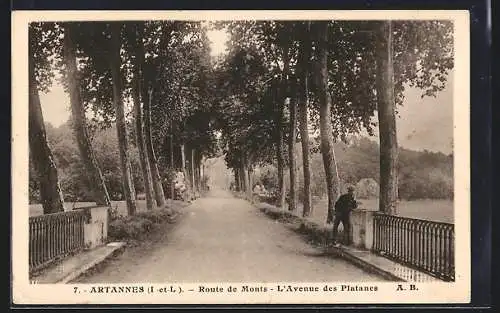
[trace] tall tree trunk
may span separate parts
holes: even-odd
[[[239,175],[240,175],[239,179],[240,183],[240,192],[244,192],[246,191],[245,182],[245,176],[243,171],[243,167],[240,163]]]
[[[245,189],[244,175],[242,171],[242,166],[240,162],[239,168],[239,172],[238,170],[239,176],[239,184],[240,182],[239,191],[244,193]]]
[[[205,192],[206,190],[206,185],[203,183],[204,179],[204,162],[205,160],[203,156],[202,156],[200,160],[199,168],[200,182],[200,186],[201,190]]]
[[[194,168],[193,168],[196,185],[196,189],[199,195],[201,193],[200,182],[199,163],[199,154],[198,150],[196,150],[194,162]]]
[[[243,166],[241,154],[238,160],[238,174],[239,186],[239,190],[240,192],[244,192],[245,191],[244,186],[244,179]]]
[[[197,169],[198,177],[198,181],[199,189],[200,193],[203,192],[202,178],[201,169],[201,161],[199,161],[198,164]]]
[[[172,172],[171,182],[170,187],[171,185],[171,189],[170,191],[171,195],[170,195],[172,200],[176,199],[175,198],[175,185],[174,185],[176,174],[175,166],[174,161],[174,156],[173,133],[173,129],[171,125],[170,130],[171,131],[170,138],[170,164]]]
[[[198,193],[201,193],[201,171],[200,173],[201,159],[199,151],[196,156],[195,168],[196,174],[196,180],[198,188]]]
[[[186,162],[185,149],[185,145],[183,144],[180,145],[181,161],[181,165],[183,174],[186,175],[185,173],[186,171]]]
[[[308,110],[307,106],[308,100],[304,100],[305,104],[301,104],[299,111],[300,117],[300,121],[299,128],[300,126],[301,146],[302,152],[303,174],[303,206],[303,210],[302,214],[304,218],[311,215],[313,211],[311,192],[310,153],[309,142],[308,119]]]
[[[202,159],[201,163],[200,168],[201,177],[204,178],[205,176],[205,159]]]
[[[379,210],[388,214],[395,214],[397,209],[398,189],[398,173],[397,169],[398,157],[398,148],[396,128],[394,89],[392,35],[392,26],[390,21],[385,22],[381,22],[379,33],[380,37],[377,43],[377,63],[378,67],[377,72],[378,116],[379,124],[380,150],[380,187]]]
[[[283,99],[281,95],[283,91],[276,90],[275,93],[277,102],[276,117],[276,154],[277,164],[278,186],[278,207],[284,207],[285,199],[285,193],[284,170],[284,164],[283,147],[284,143],[283,128],[283,112],[284,104]]]
[[[184,182],[187,186],[189,191],[192,187],[188,185],[190,185],[188,174],[188,172],[186,162],[186,155],[185,144],[181,144],[180,146],[181,156],[181,162],[182,170],[184,177]]]
[[[35,64],[33,51],[30,51],[29,56],[29,145],[31,152],[34,169],[37,174],[40,187],[41,202],[43,209],[43,214],[49,214],[64,211],[64,198],[60,187],[57,169],[50,147],[48,146],[43,116],[35,74]],[[36,40],[35,38],[31,38],[33,35],[30,31],[30,40]]]
[[[246,166],[246,160],[244,156],[242,156],[241,161],[241,170],[243,186],[242,191],[246,193],[248,192],[248,174]]]
[[[318,28],[318,62],[315,75],[317,80],[318,88],[318,95],[320,107],[320,127],[321,149],[326,177],[327,190],[328,194],[328,211],[334,211],[334,206],[339,193],[339,182],[334,151],[333,131],[331,117],[332,100],[328,88],[328,69],[327,65],[328,57],[328,22],[317,22]]]
[[[166,202],[162,183],[158,167],[158,162],[154,150],[152,141],[151,126],[151,115],[152,89],[143,87],[144,105],[144,127],[145,141],[146,149],[150,163],[151,172],[152,176],[153,186],[157,206],[161,207],[165,206]],[[143,83],[146,85],[146,82]]]
[[[188,149],[188,154],[187,152],[188,157],[187,164],[187,176],[186,178],[190,186],[190,192],[193,198],[195,189],[194,191],[193,179],[191,163],[192,161],[192,151],[189,147]]]
[[[85,167],[90,189],[91,189],[94,201],[99,205],[111,206],[111,201],[104,180],[102,173],[100,169],[89,138],[87,129],[85,111],[80,93],[80,82],[76,62],[76,48],[73,39],[72,26],[66,22],[64,25],[64,54],[67,71],[67,76],[69,89],[72,118],[72,123],[74,135],[76,139],[81,157]]]
[[[282,75],[278,89],[277,88],[278,93],[277,118],[276,117],[277,133],[277,165],[278,171],[279,197],[279,207],[284,207],[286,194],[285,193],[284,168],[285,167],[284,160],[284,151],[283,116],[283,112],[286,99],[288,95],[287,89],[288,83],[288,78],[290,62],[289,49],[289,42],[287,42],[283,50],[283,70]]]
[[[134,79],[132,93],[134,105],[136,139],[139,155],[141,170],[145,186],[146,204],[147,209],[150,210],[154,209],[156,205],[154,198],[154,193],[151,169],[148,155],[146,151],[144,134],[143,115],[141,104],[142,81],[144,58],[144,47],[142,41],[142,33],[141,26],[137,25],[137,31],[135,35],[138,39],[138,43],[136,59],[134,66]]]
[[[243,156],[242,161],[242,168],[244,184],[245,188],[244,189],[246,196],[248,197],[251,188],[249,185],[248,165],[247,157],[245,156]]]
[[[191,149],[191,160],[190,165],[191,179],[193,188],[193,192],[196,198],[197,189],[196,191],[196,185],[195,170],[195,166],[194,162],[195,158],[195,148]]]
[[[234,168],[233,170],[234,170],[235,184],[235,188],[236,190],[234,191],[240,191],[240,177],[239,168]]]
[[[305,217],[310,216],[312,212],[311,185],[309,141],[308,118],[308,112],[309,92],[308,87],[309,63],[311,50],[310,33],[309,29],[310,27],[310,22],[306,22],[306,28],[301,43],[299,60],[300,64],[299,66],[300,76],[299,109],[299,116],[300,122],[299,124],[301,141],[304,183],[303,190],[303,216]]]
[[[296,174],[296,161],[295,152],[296,132],[297,120],[296,122],[297,110],[296,100],[294,96],[290,100],[289,104],[290,114],[290,129],[288,145],[289,162],[290,182],[289,207],[290,211],[296,211],[296,181],[297,183]]]
[[[249,165],[248,164],[247,169],[248,175],[247,173],[248,179],[248,186],[249,186],[248,190],[248,194],[250,198],[251,199],[252,199],[253,193],[253,182],[252,177],[253,169],[251,165]]]
[[[127,134],[124,107],[124,104],[122,98],[122,76],[120,70],[121,62],[120,51],[121,47],[120,24],[118,23],[113,23],[111,36],[112,48],[110,63],[111,72],[113,83],[113,100],[116,113],[116,123],[121,165],[123,191],[127,205],[128,215],[134,215],[136,212],[135,191],[128,152]]]

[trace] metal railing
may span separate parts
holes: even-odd
[[[455,281],[454,246],[454,226],[453,224],[396,216],[378,213],[374,215],[374,238],[373,251],[402,264],[421,270],[436,277],[446,281]]]
[[[84,248],[84,226],[85,222],[88,218],[88,213],[84,210],[75,210],[73,211],[56,213],[30,217],[29,220],[29,267],[30,273],[59,258]]]

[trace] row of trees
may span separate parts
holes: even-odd
[[[230,33],[228,56],[217,63],[218,85],[223,94],[219,95],[219,127],[222,131],[227,163],[234,173],[236,185],[242,190],[251,192],[252,167],[260,163],[276,163],[278,174],[279,205],[283,207],[285,202],[284,170],[289,166],[290,192],[289,210],[295,210],[297,197],[294,146],[300,139],[302,147],[304,194],[302,198],[305,217],[311,213],[310,133],[319,131],[320,147],[325,173],[329,209],[333,209],[341,186],[333,143],[365,129],[370,135],[378,125],[380,140],[379,164],[380,168],[380,210],[389,213],[393,212],[398,198],[398,148],[396,132],[397,105],[403,105],[405,87],[417,87],[423,90],[422,96],[433,96],[445,87],[448,72],[453,68],[453,25],[445,21],[236,21],[217,25]],[[375,116],[379,123],[372,123]],[[286,154],[285,142],[289,150]]]
[[[29,82],[30,86],[29,105],[30,158],[39,183],[41,201],[45,213],[64,211],[64,197],[61,191],[56,165],[47,140],[39,96],[39,92],[48,90],[57,75],[70,96],[71,124],[94,200],[98,205],[110,205],[110,197],[100,166],[93,149],[89,133],[96,127],[107,128],[114,124],[118,141],[118,150],[109,153],[119,153],[123,194],[127,203],[128,215],[136,213],[136,194],[130,160],[130,140],[135,141],[138,151],[148,210],[166,204],[163,182],[167,173],[171,174],[174,169],[181,169],[189,179],[192,187],[199,190],[203,158],[214,153],[216,149],[215,135],[210,126],[213,115],[212,106],[211,64],[209,44],[204,26],[199,22],[153,21],[149,22],[110,22],[31,23],[29,27]],[[162,159],[157,156],[158,150],[162,156],[170,156]]]
[[[290,210],[295,209],[297,196],[294,145],[301,140],[304,188],[304,216],[311,213],[310,132],[319,132],[328,198],[328,207],[332,209],[340,189],[334,143],[364,129],[373,134],[374,127],[378,126],[380,141],[380,210],[391,213],[398,198],[397,166],[398,156],[395,117],[398,105],[403,105],[405,88],[409,86],[423,89],[423,96],[432,96],[444,88],[448,73],[453,67],[452,23],[441,21],[239,21],[217,23],[216,27],[226,29],[230,35],[228,54],[211,63],[205,25],[198,22],[152,21],[135,22],[31,23],[30,29],[30,151],[35,171],[39,177],[41,198],[45,213],[61,211],[64,202],[53,157],[47,142],[38,92],[46,90],[54,79],[54,68],[60,69],[62,81],[70,95],[74,133],[95,200],[99,204],[109,204],[109,194],[89,139],[89,126],[97,125],[103,127],[116,124],[124,194],[130,215],[135,213],[135,192],[129,156],[129,104],[133,104],[133,127],[145,188],[148,208],[165,205],[165,192],[162,187],[162,176],[168,175],[164,169],[180,168],[196,187],[200,182],[202,158],[214,154],[217,149],[216,131],[220,131],[227,165],[233,169],[237,186],[251,193],[252,168],[259,163],[277,163],[280,206],[285,204],[285,171],[288,166],[290,181]],[[375,116],[379,123],[372,123]]]

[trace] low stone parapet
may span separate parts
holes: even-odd
[[[373,238],[373,221],[374,215],[376,211],[372,210],[360,209],[356,209],[351,212],[351,241],[353,245],[358,248],[363,249],[371,250],[373,246],[374,239]]]
[[[84,225],[84,236],[85,248],[90,249],[97,247],[106,243],[108,234],[108,207],[104,206],[98,206],[94,207],[81,208],[86,212],[87,218]]]

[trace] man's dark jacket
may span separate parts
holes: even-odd
[[[351,194],[348,193],[346,194],[341,195],[335,204],[335,214],[340,215],[344,215],[349,214],[349,212],[353,209],[357,208],[357,203]],[[333,214],[334,213],[329,210],[327,220],[329,222],[333,220]]]

